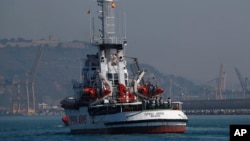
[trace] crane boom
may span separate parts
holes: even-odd
[[[243,79],[243,78],[239,70],[235,67],[235,70],[238,78],[241,86],[244,94],[247,92],[247,79]]]
[[[31,70],[30,70],[28,75],[29,75],[30,82],[33,82],[35,78],[39,65],[41,58],[41,57],[43,53],[44,48],[41,44],[41,46],[39,46],[37,53],[35,57],[35,59],[32,66]]]
[[[35,78],[39,65],[43,52],[44,48],[43,45],[40,45],[38,48],[37,55],[36,53],[35,59],[34,61],[31,69],[28,73],[26,80],[26,84],[27,100],[27,110],[28,114],[34,114],[35,112],[35,93],[34,82]],[[29,94],[30,89],[31,89],[32,95]]]
[[[125,57],[133,60],[135,64],[137,71],[140,72],[142,71],[139,65],[138,60],[136,57],[131,57],[125,56]],[[144,79],[142,77],[140,80],[142,83],[143,84],[145,84]]]

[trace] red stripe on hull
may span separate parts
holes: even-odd
[[[169,126],[150,126],[144,127],[146,126],[136,127],[121,127],[111,128],[93,129],[73,129],[72,128],[71,133],[76,134],[86,134],[84,133],[93,134],[119,134],[136,133],[143,133],[147,134],[154,133],[184,133],[186,130],[186,126],[184,125],[175,125],[171,126],[167,125]]]

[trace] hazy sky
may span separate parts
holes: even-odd
[[[125,3],[127,27],[127,31],[128,45],[126,51],[127,56],[137,56],[142,63],[147,63],[154,66],[162,72],[166,74],[173,74],[182,76],[200,84],[204,83],[218,76],[220,64],[224,64],[228,80],[227,83],[233,85],[239,83],[234,70],[234,66],[238,67],[244,77],[250,76],[250,65],[249,61],[250,45],[250,0],[125,0],[127,1],[120,0],[121,3]],[[95,0],[0,0],[0,38],[23,37],[27,39],[36,38],[34,39],[46,38],[50,35],[62,41],[77,40],[89,40],[89,19],[86,11],[93,8],[96,3]],[[125,7],[116,7],[123,9]]]

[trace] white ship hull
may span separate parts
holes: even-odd
[[[117,134],[128,133],[181,133],[185,132],[186,128],[187,118],[185,114],[182,111],[178,110],[158,109],[160,110],[150,110],[127,112],[122,112],[114,114],[95,116],[89,115],[87,107],[82,107],[77,110],[73,109],[65,109],[65,113],[69,118],[69,128],[71,129],[71,133],[75,134],[90,133],[98,134],[103,133]]]

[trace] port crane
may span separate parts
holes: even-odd
[[[248,93],[248,78],[247,77],[243,78],[240,72],[237,68],[236,66],[235,69],[235,70],[240,83],[240,85],[241,85],[244,97],[246,96],[246,93]]]
[[[13,80],[6,79],[0,80],[1,81],[0,84],[0,89],[3,89],[1,90],[8,92],[6,93],[10,94],[11,109],[13,114],[20,113],[21,111],[21,104],[20,87],[20,83],[21,85],[20,79],[16,78],[18,77],[16,75],[13,79]]]
[[[20,113],[21,113],[22,109],[21,108],[22,99],[23,99],[21,95],[21,83],[22,83],[19,77],[17,76],[15,76],[12,81],[12,94],[11,98],[12,108],[12,112],[13,114]]]
[[[35,112],[35,90],[34,83],[37,71],[38,71],[39,64],[43,53],[44,47],[43,45],[40,45],[38,48],[36,56],[31,69],[26,75],[26,82],[25,80],[26,87],[27,103],[27,113],[30,114],[34,114]],[[30,93],[31,91],[31,95]]]
[[[217,81],[217,86],[216,99],[223,99],[223,95],[222,95],[225,91],[226,74],[224,70],[224,66],[222,63],[220,66],[219,75]]]
[[[225,91],[226,78],[226,74],[224,70],[224,66],[222,63],[220,66],[219,73],[218,77],[212,79],[208,81],[204,84],[205,93],[208,97],[208,99],[213,98],[211,97],[210,96],[210,95],[214,95],[213,97],[217,100],[219,100],[224,99],[223,94]],[[209,84],[212,84],[210,83],[215,83],[215,86],[209,86]]]

